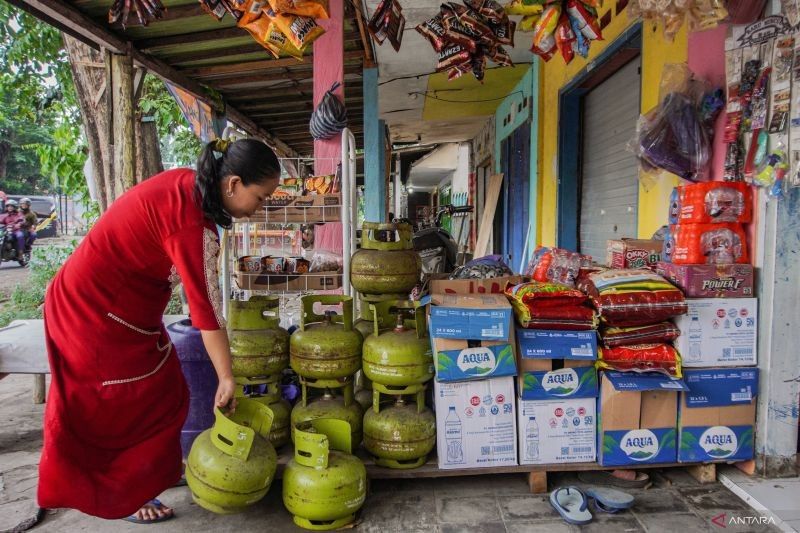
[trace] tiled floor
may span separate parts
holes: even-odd
[[[712,524],[712,518],[721,516],[756,516],[754,511],[721,484],[700,485],[682,471],[673,469],[654,475],[654,488],[634,492],[638,502],[632,511],[613,516],[598,514],[591,525],[579,528],[564,523],[550,507],[546,495],[530,495],[524,475],[480,476],[452,478],[373,481],[356,531],[375,533],[456,532],[485,533],[640,532],[670,532],[687,533],[713,531],[778,531],[770,526],[743,526],[729,525],[723,530]],[[0,381],[0,532],[11,527],[32,514],[34,508],[38,458],[41,445],[41,424],[42,406],[34,406],[30,400],[31,377],[12,376]],[[280,482],[276,482],[267,497],[244,513],[232,516],[213,515],[196,506],[186,488],[171,489],[161,496],[164,501],[176,509],[177,518],[162,525],[145,527],[120,521],[105,521],[66,510],[52,511],[35,531],[62,532],[82,531],[119,533],[152,531],[201,532],[247,532],[298,531],[281,502]],[[577,484],[574,475],[550,475],[550,485]]]

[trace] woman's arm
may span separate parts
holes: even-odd
[[[234,395],[236,386],[232,373],[231,360],[231,355],[228,337],[225,329],[217,330],[200,330],[204,345],[218,376],[219,383],[215,399],[215,406],[222,408],[228,406],[233,410],[235,407]]]

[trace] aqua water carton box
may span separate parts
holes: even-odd
[[[520,357],[524,359],[564,359],[593,361],[597,359],[598,350],[597,343],[597,334],[595,330],[579,331],[544,330],[517,328],[516,333],[518,341]]]
[[[756,298],[706,298],[702,299],[687,299],[688,314],[676,318],[675,322],[682,334],[675,342],[675,346],[681,354],[683,367],[688,368],[735,366],[755,366],[757,362],[757,317],[758,307]]]
[[[434,294],[421,300],[425,304],[430,304],[428,312],[431,337],[466,340],[508,341],[511,337],[512,317],[512,309],[505,296],[501,294]]]
[[[431,338],[435,363],[436,379],[443,382],[487,379],[496,377],[517,376],[517,371],[515,359],[515,343],[507,341],[475,341],[437,338]]]
[[[690,391],[681,393],[678,426],[679,449],[678,462],[690,462],[742,461],[752,459],[754,454],[754,429],[758,388],[758,369],[752,368],[686,370],[683,377]]]
[[[601,373],[599,405],[598,446],[598,462],[603,466],[675,463],[677,458],[677,430],[678,392],[689,390],[684,382],[658,373],[639,374],[608,371]]]
[[[520,465],[588,462],[594,462],[596,455],[596,398],[583,398],[581,399],[563,399],[536,401],[518,400],[518,442]]]
[[[438,465],[440,469],[462,469],[513,465],[517,464],[516,402],[513,377],[503,377],[484,380],[444,383],[434,379],[434,399],[436,416]]]
[[[526,359],[518,358],[518,396],[525,400],[548,400],[578,398],[598,398],[598,386],[597,371],[592,361],[553,359]]]

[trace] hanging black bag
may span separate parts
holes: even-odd
[[[323,140],[332,138],[343,130],[347,125],[347,111],[342,101],[334,93],[341,83],[335,82],[331,88],[323,97],[321,102],[312,114],[309,125],[311,135],[316,140]]]

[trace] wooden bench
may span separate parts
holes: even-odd
[[[0,379],[10,374],[30,374],[34,375],[33,392],[33,403],[45,403],[45,377],[50,372],[45,342],[44,321],[40,320],[20,320],[14,321],[4,328],[0,328]],[[187,317],[183,315],[166,315],[163,319],[166,325],[176,322]]]

